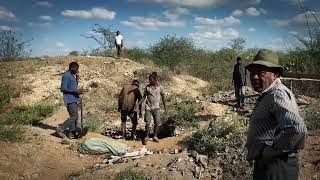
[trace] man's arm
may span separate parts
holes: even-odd
[[[307,135],[307,130],[305,125],[304,120],[301,116],[297,104],[291,99],[293,98],[290,93],[284,90],[280,91],[280,90],[274,93],[274,101],[273,105],[271,109],[271,113],[275,116],[278,125],[273,143],[273,148],[284,151],[303,149]]]
[[[134,91],[137,102],[139,103],[139,102],[142,98],[141,92],[140,92],[139,88],[136,88],[135,91]],[[139,114],[141,117],[142,111],[142,103],[138,106],[139,108]]]
[[[118,111],[120,112],[122,107],[122,103],[124,95],[123,92],[124,92],[124,88],[122,88],[119,95],[118,100]]]
[[[141,107],[143,102],[145,101],[147,94],[147,88],[146,86],[144,93],[142,97],[138,102],[135,108],[136,111],[138,108],[139,107]]]
[[[166,105],[165,94],[163,88],[161,88],[160,94],[162,99],[163,107],[164,105],[164,109],[166,112]]]
[[[60,88],[61,92],[65,93],[66,94],[75,94],[79,95],[82,94],[82,91],[78,89],[74,90],[72,89],[68,89],[68,76],[64,75],[63,75],[61,83],[61,87]]]

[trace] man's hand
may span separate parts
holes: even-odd
[[[83,94],[83,90],[82,89],[78,89],[77,91],[76,89],[76,93],[79,95]]]

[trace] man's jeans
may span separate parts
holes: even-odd
[[[234,85],[235,91],[235,93],[237,104],[239,107],[243,107],[245,98],[245,86],[238,85]]]
[[[78,104],[76,103],[72,103],[67,105],[67,109],[70,117],[62,124],[61,124],[60,128],[65,131],[65,130],[72,131],[76,131],[77,124],[78,118]]]

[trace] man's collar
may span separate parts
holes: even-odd
[[[275,87],[279,85],[281,82],[280,78],[277,78],[272,84],[261,93],[262,94],[268,93],[270,91]]]

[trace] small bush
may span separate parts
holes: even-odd
[[[0,93],[0,109],[4,107],[5,105],[9,103],[11,99],[10,95],[8,91],[1,90]]]
[[[86,123],[86,127],[87,127],[89,131],[93,132],[97,132],[101,127],[103,123],[101,120],[95,118],[91,118],[87,120]]]
[[[136,72],[135,76],[141,81],[146,80],[148,80],[148,77],[151,72],[156,71],[158,75],[158,78],[159,82],[163,83],[167,82],[171,80],[171,75],[172,73],[166,68],[164,67],[160,70],[152,70],[148,68],[148,69],[146,68]]]
[[[147,180],[150,178],[148,178],[141,172],[139,172],[128,170],[121,172],[115,177],[115,180]]]
[[[125,56],[130,59],[138,62],[143,62],[147,59],[151,59],[151,53],[143,49],[137,48],[132,48],[130,49],[125,49]]]
[[[185,126],[196,126],[199,121],[199,117],[198,119],[195,115],[200,109],[200,106],[196,101],[192,100],[183,100],[178,97],[174,97],[172,96],[167,98],[167,114],[163,117],[165,122],[168,119],[172,119],[176,121],[179,124]]]
[[[303,110],[305,115],[305,122],[308,130],[316,130],[320,129],[320,107],[315,107],[313,108],[307,108]]]
[[[73,172],[67,176],[67,178],[68,180],[72,180],[79,179],[79,178],[81,175],[81,171],[75,171]]]
[[[26,124],[37,125],[43,119],[48,117],[53,114],[54,110],[54,106],[50,104],[37,104],[33,105],[24,105],[15,107],[5,118],[6,120],[6,124]]]
[[[209,125],[208,129],[203,130],[199,130],[193,133],[191,142],[192,148],[201,153],[211,155],[218,152],[226,151],[229,144],[239,143],[240,140],[243,139],[244,134],[246,131],[246,127],[247,119],[243,117],[239,116],[235,114],[229,114],[224,116],[223,116],[211,121]]]
[[[163,66],[166,66],[173,70],[178,64],[190,58],[195,50],[194,42],[190,39],[183,37],[178,37],[174,35],[168,35],[166,36],[161,38],[160,41],[152,45],[148,50],[152,53],[152,57],[156,64]]]
[[[0,123],[0,141],[18,141],[22,139],[23,138],[23,134],[25,131],[23,127],[18,125],[13,125],[7,126],[9,125],[4,125]]]
[[[214,137],[216,136],[211,136],[209,132],[206,130],[199,130],[194,133],[192,137],[192,143],[193,147],[197,152],[205,154],[213,154],[217,152],[221,152],[225,150],[227,146],[227,142],[222,138]]]

